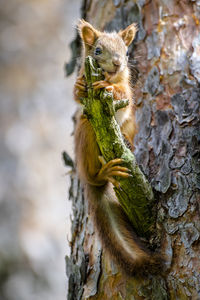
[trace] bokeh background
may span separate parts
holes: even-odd
[[[73,158],[73,139],[71,135],[73,125],[71,119],[75,106],[72,96],[72,88],[74,81],[74,77],[65,78],[64,69],[64,63],[70,59],[70,51],[68,46],[75,34],[74,28],[80,13],[81,0],[12,0],[6,1],[0,0],[0,155],[0,299],[5,300],[60,300],[66,298],[67,288],[67,279],[65,273],[65,255],[69,253],[68,240],[70,236],[70,203],[67,198],[69,184],[67,174],[68,169],[64,166],[61,156],[62,151],[66,150]]]

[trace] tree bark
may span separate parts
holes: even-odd
[[[161,0],[151,1],[140,0],[136,1],[109,1],[85,0],[83,4],[84,17],[96,27],[101,30],[118,30],[127,26],[133,22],[138,23],[139,31],[135,43],[130,49],[130,62],[134,82],[137,73],[135,69],[139,70],[139,79],[134,88],[134,97],[137,107],[136,115],[139,128],[135,141],[135,154],[137,162],[147,177],[154,191],[158,214],[157,223],[162,240],[162,252],[166,259],[167,272],[162,276],[150,276],[145,279],[134,277],[128,277],[121,273],[120,269],[112,262],[102,248],[87,212],[87,203],[84,199],[79,182],[75,175],[71,177],[71,183],[70,196],[73,202],[73,213],[71,251],[71,257],[66,259],[69,282],[69,288],[68,299],[157,299],[181,300],[188,299],[200,300],[200,263],[199,259],[200,247],[199,243],[200,219],[199,209],[200,199],[200,94],[200,28],[199,24],[200,14],[200,1],[165,1]]]

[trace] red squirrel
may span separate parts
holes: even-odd
[[[119,186],[115,176],[127,177],[130,176],[129,170],[121,165],[123,161],[120,158],[105,162],[101,155],[96,139],[94,131],[85,115],[82,114],[77,121],[75,129],[75,149],[77,168],[80,179],[84,186],[85,196],[89,203],[89,211],[104,247],[109,254],[121,268],[123,270],[130,275],[145,273],[147,269],[154,269],[158,264],[156,256],[143,247],[133,230],[127,217],[118,201],[112,186]],[[87,97],[87,88],[85,80],[85,72],[84,68],[85,58],[89,55],[95,59],[102,70],[105,77],[103,81],[98,81],[93,84],[93,89],[100,89],[104,88],[113,92],[115,101],[122,99],[129,99],[129,105],[117,111],[115,117],[125,138],[133,146],[133,140],[136,133],[135,110],[132,99],[133,97],[130,79],[130,72],[128,66],[128,47],[133,41],[137,31],[137,26],[133,23],[125,29],[118,32],[101,32],[97,30],[90,24],[84,20],[80,20],[78,27],[83,46],[82,64],[74,88],[74,99],[79,102],[81,97]]]

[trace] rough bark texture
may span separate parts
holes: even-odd
[[[162,250],[167,259],[167,271],[164,277],[155,276],[144,279],[126,277],[107,256],[102,249],[87,213],[87,202],[84,202],[79,183],[76,177],[71,178],[72,184],[70,192],[74,208],[74,216],[72,229],[71,258],[67,258],[67,267],[69,278],[69,290],[68,299],[125,299],[129,300],[138,299],[166,299],[177,300],[192,299],[196,300],[200,299],[200,262],[199,258],[200,248],[199,240],[200,234],[200,220],[199,216],[200,194],[200,122],[199,118],[200,110],[200,29],[199,25],[200,13],[200,1],[166,1],[162,0],[150,1],[102,1],[93,0],[84,2],[85,18],[99,29],[117,30],[137,21],[139,25],[139,30],[135,44],[130,50],[131,62],[139,71],[139,83],[135,88],[135,101],[137,105],[137,120],[139,128],[135,143],[136,148],[135,153],[137,161],[148,178],[154,190],[157,205],[158,217],[157,224],[162,234]]]

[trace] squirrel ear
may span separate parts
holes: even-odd
[[[101,33],[94,28],[91,24],[82,19],[79,22],[78,26],[78,30],[80,35],[82,39],[86,45],[92,46],[96,40],[100,35]]]
[[[132,42],[135,36],[138,29],[136,24],[134,23],[130,25],[125,29],[118,32],[120,33],[118,33],[123,40],[126,46],[129,46]]]

